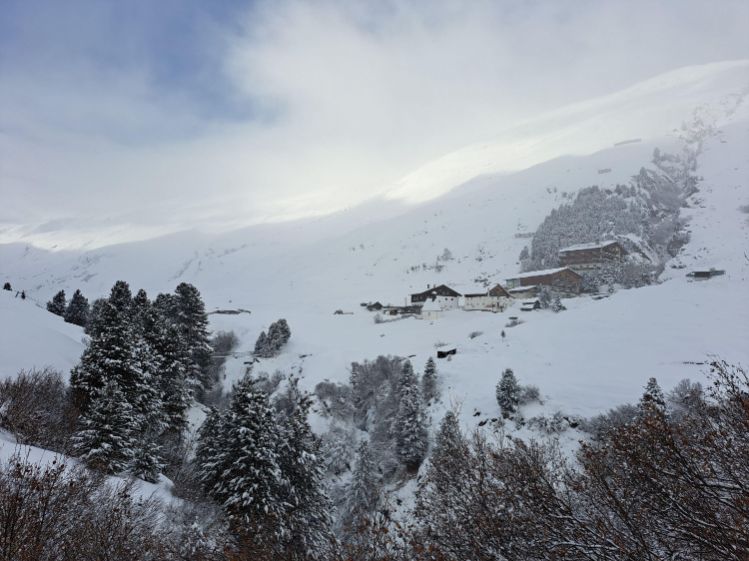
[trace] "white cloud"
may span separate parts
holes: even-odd
[[[492,140],[504,129],[564,104],[603,95],[678,66],[742,57],[749,51],[743,25],[749,16],[748,3],[724,1],[718,11],[711,2],[686,1],[660,2],[358,2],[267,2],[249,12],[239,31],[224,31],[216,46],[224,49],[224,70],[237,90],[226,93],[255,104],[263,118],[232,123],[197,117],[178,91],[160,89],[144,70],[103,70],[76,59],[69,68],[54,68],[45,80],[18,67],[2,75],[0,127],[0,170],[5,208],[0,215],[0,242],[25,237],[43,244],[97,242],[97,233],[116,231],[118,238],[138,238],[191,227],[217,228],[333,211],[386,191],[405,175],[429,161],[472,143]]]

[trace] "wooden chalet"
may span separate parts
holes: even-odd
[[[568,294],[577,294],[581,293],[583,277],[568,267],[560,267],[558,268],[527,272],[506,280],[506,285],[509,289],[513,289],[521,287],[542,286],[548,286],[560,292]]]
[[[603,265],[623,260],[628,253],[619,242],[614,240],[596,243],[588,243],[575,245],[564,248],[559,251],[559,262],[561,266],[568,267],[578,271],[585,271],[599,268]]]

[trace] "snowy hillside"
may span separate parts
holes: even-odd
[[[64,322],[62,318],[49,313],[30,299],[23,300],[19,297],[15,297],[15,292],[2,290],[0,294],[0,318],[2,335],[0,339],[0,380],[14,376],[21,370],[41,369],[45,367],[51,367],[65,374],[77,363],[84,348],[84,334],[81,328]]]
[[[564,155],[512,173],[483,174],[490,169],[466,156],[462,179],[472,179],[435,200],[408,207],[376,202],[345,215],[298,223],[260,226],[218,236],[190,233],[85,252],[50,252],[17,244],[0,247],[2,275],[43,302],[57,290],[79,288],[90,298],[105,294],[114,281],[121,278],[152,293],[171,290],[182,280],[198,285],[209,308],[246,308],[252,315],[211,316],[214,330],[234,329],[241,338],[241,355],[227,365],[227,387],[243,373],[246,356],[259,332],[280,316],[288,319],[294,336],[284,355],[255,367],[264,371],[301,369],[308,389],[324,379],[346,380],[350,363],[382,354],[413,355],[418,368],[441,342],[459,347],[455,360],[440,365],[450,402],[462,403],[466,423],[476,409],[488,414],[494,409],[492,392],[501,368],[512,366],[522,381],[539,385],[550,407],[586,416],[636,397],[648,376],[661,376],[666,387],[687,376],[700,377],[699,362],[712,352],[738,362],[746,362],[747,314],[747,214],[739,208],[749,203],[747,103],[739,103],[746,87],[747,63],[731,63],[671,74],[594,103],[549,117],[544,126],[559,125],[557,133],[545,132],[545,138],[566,143],[569,122],[579,120],[605,147],[588,155]],[[648,166],[654,147],[677,153],[681,148],[678,126],[696,110],[719,129],[706,141],[697,172],[703,178],[688,214],[692,240],[674,262],[675,267],[714,266],[727,269],[727,275],[704,284],[687,282],[685,269],[666,268],[661,286],[619,292],[603,302],[581,298],[567,303],[569,311],[558,316],[545,312],[523,314],[524,324],[508,330],[504,343],[497,336],[511,315],[520,315],[517,306],[501,314],[454,312],[431,324],[413,319],[379,325],[358,303],[372,301],[402,304],[409,293],[424,289],[427,284],[447,283],[462,291],[477,290],[487,282],[500,282],[519,271],[518,254],[547,213],[585,186],[614,187]],[[33,362],[70,367],[80,352],[80,337],[71,335],[68,346],[40,350]],[[7,345],[2,358],[11,370],[25,365],[14,350],[26,351],[19,341],[34,340],[29,330]],[[643,99],[670,101],[677,91],[677,99],[658,123],[657,135]],[[42,320],[54,340],[80,332],[51,316]],[[3,319],[5,331],[20,312],[14,301]],[[561,152],[538,150],[536,159]],[[437,261],[447,248],[452,258]],[[332,315],[337,308],[354,315]],[[475,330],[484,335],[468,339]]]

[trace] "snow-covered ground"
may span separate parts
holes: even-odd
[[[0,245],[0,280],[8,280],[42,303],[62,287],[70,294],[78,287],[90,298],[104,295],[117,278],[128,280],[134,289],[145,287],[152,296],[187,280],[202,291],[208,308],[244,308],[252,314],[210,315],[212,330],[235,330],[241,341],[236,357],[227,361],[226,387],[241,376],[258,333],[279,317],[288,319],[293,338],[280,357],[256,364],[255,371],[297,372],[309,390],[321,380],[347,381],[351,362],[372,359],[381,354],[411,356],[418,371],[440,342],[459,349],[451,361],[438,361],[444,400],[431,413],[438,419],[444,408],[459,404],[466,429],[498,413],[493,390],[503,368],[512,367],[522,383],[538,385],[545,400],[544,411],[588,416],[638,398],[648,377],[656,376],[666,390],[682,378],[702,379],[705,367],[698,365],[712,355],[749,365],[749,214],[740,209],[749,203],[749,102],[736,103],[747,92],[746,63],[687,76],[671,75],[576,111],[570,110],[543,122],[544,139],[536,156],[526,155],[515,171],[497,171],[471,155],[449,161],[461,168],[447,193],[417,205],[378,201],[336,216],[287,224],[263,225],[215,236],[188,232],[150,241],[111,246],[85,252],[43,250],[21,244]],[[501,282],[519,272],[518,254],[545,215],[581,188],[594,184],[608,188],[625,182],[650,162],[653,149],[679,151],[680,122],[690,120],[696,107],[715,120],[719,132],[706,142],[697,172],[703,178],[689,210],[691,241],[677,258],[666,268],[661,285],[618,292],[603,301],[583,297],[565,301],[566,312],[520,312],[518,304],[500,314],[454,311],[433,322],[410,319],[377,324],[359,303],[369,301],[402,304],[409,293],[424,290],[427,284],[446,283],[461,291],[476,291],[481,281]],[[0,376],[10,376],[23,367],[53,365],[67,372],[82,352],[81,331],[30,303],[8,297],[0,298]],[[693,266],[725,268],[726,275],[704,282],[690,282],[685,275]],[[657,131],[643,105],[654,98],[678,100],[659,118]],[[582,130],[599,141],[565,152],[562,145]],[[432,192],[443,192],[442,179],[420,173],[411,194],[423,192],[425,180],[438,182]],[[437,272],[433,267],[445,248],[454,256]],[[503,327],[513,314],[524,321],[519,327]],[[501,150],[502,143],[481,150]],[[332,315],[337,308],[352,315]],[[579,118],[581,129],[569,128]],[[483,332],[471,340],[470,332]]]

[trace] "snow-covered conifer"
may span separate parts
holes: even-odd
[[[342,518],[344,528],[350,533],[356,533],[372,519],[381,505],[382,500],[380,486],[380,479],[373,455],[367,442],[362,440],[357,450],[357,460],[349,487],[347,492],[345,508]]]
[[[288,484],[281,469],[278,449],[279,431],[275,416],[267,395],[259,390],[254,379],[247,375],[234,389],[230,405],[223,424],[224,435],[221,450],[226,456],[223,470],[217,482],[210,491],[211,495],[222,503],[233,523],[240,525],[259,543],[279,543],[288,537],[287,506],[282,499]]]
[[[436,400],[439,396],[437,373],[435,361],[432,357],[429,357],[426,363],[423,375],[421,381],[422,393],[422,397],[425,402],[429,404],[432,400]]]
[[[503,417],[507,418],[513,415],[517,410],[520,392],[520,387],[512,370],[508,368],[502,374],[501,379],[496,388],[496,398],[501,410]]]
[[[64,290],[60,290],[60,291],[56,293],[52,300],[47,303],[46,307],[48,311],[54,314],[59,316],[63,316],[65,312],[66,308],[66,296]]]
[[[80,427],[72,439],[75,453],[90,467],[109,473],[118,473],[127,468],[136,450],[137,420],[132,409],[115,380],[110,380],[97,394],[87,411],[80,416],[79,423]]]
[[[395,437],[396,451],[398,458],[408,469],[413,471],[417,470],[426,455],[428,444],[428,435],[424,411],[424,405],[418,387],[418,382],[411,368],[410,374],[405,367],[401,383],[398,407],[393,424],[393,432]]]
[[[189,283],[182,283],[175,288],[176,322],[180,329],[181,333],[194,361],[198,368],[193,374],[196,384],[206,391],[211,389],[212,381],[209,375],[209,371],[211,363],[211,350],[208,327],[208,317],[205,310],[205,305],[197,288]]]
[[[308,414],[311,403],[309,396],[298,391],[298,379],[293,378],[288,382],[291,388],[290,395],[298,396],[291,412],[282,414],[278,424],[281,428],[278,444],[279,464],[286,487],[283,500],[288,506],[288,512],[285,518],[288,529],[288,537],[284,549],[301,559],[310,556],[316,557],[328,550],[331,542],[331,506],[324,487],[324,469],[319,438],[314,435],[308,422]]]
[[[665,412],[666,403],[664,394],[655,377],[651,377],[648,381],[645,387],[645,390],[640,400],[639,405],[640,409],[645,412],[652,411],[656,411]]]
[[[83,295],[80,290],[77,289],[74,293],[65,311],[64,318],[65,321],[82,327],[85,327],[88,322],[89,314],[89,304],[87,299]]]

